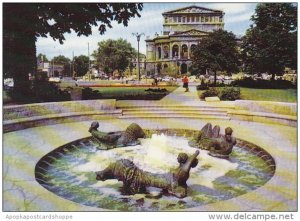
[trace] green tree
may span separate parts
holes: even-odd
[[[107,73],[111,73],[116,70],[119,72],[124,72],[125,70],[129,65],[131,60],[135,57],[136,51],[131,45],[130,43],[125,40],[120,38],[121,39],[115,40],[109,39],[98,43],[98,49],[94,51],[92,55],[95,59],[96,60],[96,64],[100,67]]]
[[[215,31],[208,34],[208,36],[202,39],[200,44],[199,44],[193,49],[192,66],[193,71],[199,70],[199,72],[204,72],[208,69],[214,72],[214,82],[216,85],[216,71],[225,71],[228,73],[233,73],[239,70],[239,57],[237,41],[235,36],[232,32],[228,32],[220,29]]]
[[[15,91],[24,96],[30,96],[28,89],[29,85],[28,73],[36,73],[36,41],[38,37],[51,37],[55,40],[57,40],[62,44],[65,39],[63,33],[70,33],[72,30],[76,32],[78,36],[84,35],[87,36],[92,33],[92,26],[99,26],[98,31],[102,34],[105,32],[107,27],[112,28],[112,20],[127,26],[131,17],[140,16],[139,12],[143,6],[141,3],[3,3],[3,71],[4,75],[13,77],[14,81],[14,87]]]
[[[37,57],[37,59],[41,60],[39,61],[48,62],[49,61],[45,54],[43,54],[39,53]]]
[[[51,61],[51,63],[57,64],[61,65],[68,64],[70,63],[70,59],[62,55],[60,55],[53,57],[53,59]]]
[[[134,66],[132,61],[130,61],[129,66],[129,72],[131,76],[132,74],[132,73]]]
[[[274,80],[275,74],[282,74],[285,67],[289,67],[296,70],[297,64],[297,6],[292,3],[261,3],[256,6],[255,13],[250,19],[254,22],[247,31],[245,36],[242,39],[241,49],[242,58],[246,72],[250,74],[266,72],[271,73]]]
[[[51,64],[54,65],[59,65],[63,66],[63,72],[62,72],[64,76],[66,76],[70,75],[70,70],[71,60],[68,58],[62,55],[60,55],[53,57],[53,59],[51,60]],[[55,76],[57,75],[56,73]]]
[[[78,76],[82,76],[86,74],[89,69],[89,57],[84,55],[82,55],[74,57],[74,64],[77,75]]]

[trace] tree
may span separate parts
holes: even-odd
[[[28,77],[28,73],[36,73],[36,47],[35,43],[38,37],[45,37],[49,36],[58,41],[62,44],[65,39],[63,33],[70,33],[72,30],[76,32],[78,36],[84,35],[87,36],[92,33],[92,26],[99,26],[100,35],[105,32],[107,27],[112,28],[112,20],[127,26],[129,19],[136,16],[140,17],[139,11],[142,10],[143,5],[140,3],[3,3],[3,69],[4,75],[13,77],[14,81],[14,89],[24,96],[28,96],[29,81]]]
[[[193,70],[197,69],[203,73],[208,69],[214,72],[214,84],[216,84],[216,71],[225,71],[229,73],[235,72],[239,70],[239,57],[237,41],[235,36],[232,32],[228,32],[220,29],[214,31],[210,33],[204,38],[201,41],[193,50],[192,65]]]
[[[132,73],[134,66],[132,61],[130,61],[129,66],[129,72],[131,76],[132,74]]]
[[[120,38],[121,39],[115,40],[109,39],[98,43],[98,49],[93,52],[92,56],[95,58],[97,65],[102,68],[104,72],[109,73],[111,73],[116,70],[119,72],[124,72],[127,67],[129,66],[130,62],[134,57],[136,53],[136,50],[132,47],[130,43],[125,40]]]
[[[51,61],[51,63],[54,62],[54,64],[65,65],[63,64],[68,64],[70,63],[70,59],[62,55],[60,55],[53,57],[53,59]]]
[[[77,77],[78,76],[82,76],[86,74],[89,69],[89,57],[84,55],[82,55],[74,57],[74,65],[76,68]]]
[[[44,62],[48,62],[49,61],[45,54],[43,54],[39,53],[37,57],[37,59]]]
[[[289,67],[296,70],[297,64],[297,6],[291,3],[261,3],[256,6],[255,13],[250,19],[254,22],[247,31],[245,36],[242,39],[241,52],[242,50],[242,59],[245,67],[245,71],[250,74],[266,72],[271,73],[274,80],[275,74],[282,74],[285,67]]]
[[[63,66],[63,70],[62,72],[64,76],[65,76],[69,75],[70,71],[71,60],[68,58],[62,55],[60,55],[53,57],[53,59],[51,60],[51,64],[54,65],[59,65]],[[58,73],[55,74],[55,75],[56,76]]]

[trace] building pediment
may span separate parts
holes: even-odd
[[[212,13],[223,13],[223,12],[219,10],[215,10],[202,7],[196,6],[190,6],[188,7],[180,8],[175,10],[164,12],[163,15],[176,14],[188,14],[201,13],[205,13],[203,14],[207,13],[209,14]]]
[[[207,32],[201,31],[194,29],[190,30],[181,32],[177,32],[173,34],[170,34],[170,36],[182,37],[195,36],[201,36],[206,35],[209,33]]]

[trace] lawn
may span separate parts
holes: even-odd
[[[261,89],[245,88],[241,87],[240,89],[241,95],[241,99],[244,100],[262,100],[266,101],[285,102],[297,102],[297,89]],[[199,97],[203,91],[198,91]]]
[[[158,91],[145,91],[150,88],[148,87],[100,87],[98,88],[94,87],[90,88],[94,91],[98,91],[101,99],[107,99],[128,100],[141,100],[139,99],[146,100],[157,100],[161,99],[165,96],[173,91],[178,87],[174,86],[167,86],[169,87],[152,88],[153,90],[158,89]],[[162,90],[167,89],[164,91]]]
[[[297,102],[297,90],[295,89],[260,89],[244,88],[240,88],[241,92],[241,99],[246,100],[262,100],[269,101],[288,102]]]

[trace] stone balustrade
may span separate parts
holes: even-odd
[[[17,105],[5,106],[3,109],[3,128],[4,132],[14,131],[31,127],[53,124],[61,123],[72,122],[80,120],[95,120],[100,119],[104,117],[106,118],[110,116],[112,117],[119,116],[122,111],[116,109],[116,99],[109,99],[107,100],[92,100],[76,101],[58,102],[38,103],[21,105]]]
[[[264,101],[239,100],[238,100],[236,100],[234,104],[235,108],[229,111],[228,112],[228,116],[232,119],[247,121],[253,121],[267,123],[273,123],[283,125],[287,125],[295,127],[297,126],[297,103],[280,102]]]

